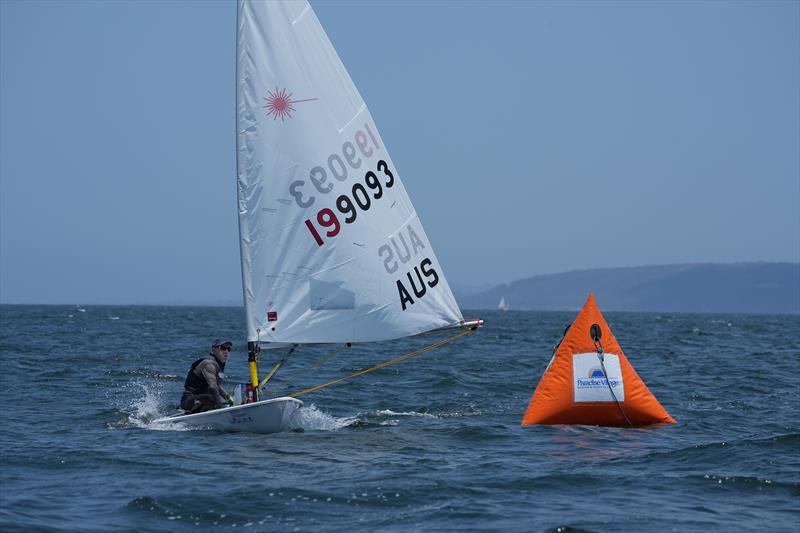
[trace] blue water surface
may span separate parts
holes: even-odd
[[[185,530],[318,531],[498,530],[507,531],[712,531],[755,530],[796,531],[800,518],[800,316],[610,313],[605,316],[630,362],[678,424],[636,429],[578,426],[520,427],[520,418],[563,330],[576,313],[485,312],[486,327],[450,345],[374,373],[302,397],[305,403],[290,431],[269,436],[154,427],[154,419],[174,412],[188,367],[217,335],[240,339],[226,370],[228,383],[247,379],[242,309],[199,307],[0,306],[1,410],[0,531],[178,531]],[[314,370],[285,382],[338,347],[302,348],[293,354],[269,390],[273,396],[296,391],[348,374],[423,346],[436,338],[418,338],[350,347]],[[271,367],[275,354],[262,353],[262,370]]]

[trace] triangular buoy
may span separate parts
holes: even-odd
[[[627,360],[596,304],[594,297],[590,294],[583,308],[565,334],[544,374],[532,396],[522,421],[522,425],[543,424],[578,424],[608,426],[642,426],[660,423],[676,423],[650,391]]]

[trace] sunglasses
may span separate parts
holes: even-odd
[[[223,345],[225,346],[220,346],[219,349],[221,350],[230,352],[232,350],[232,346],[228,345]]]

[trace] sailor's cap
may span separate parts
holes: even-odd
[[[230,340],[226,338],[216,338],[212,343],[211,347],[214,348],[228,344],[232,346],[233,342]]]

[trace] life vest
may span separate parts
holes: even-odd
[[[219,385],[222,380],[220,374],[221,368],[213,354],[208,354],[195,361],[191,366],[186,378],[184,386],[185,392],[195,395],[200,394],[204,394],[209,392],[209,386],[205,379],[195,371],[198,365],[203,362],[210,359],[214,364],[216,368],[217,381]]]

